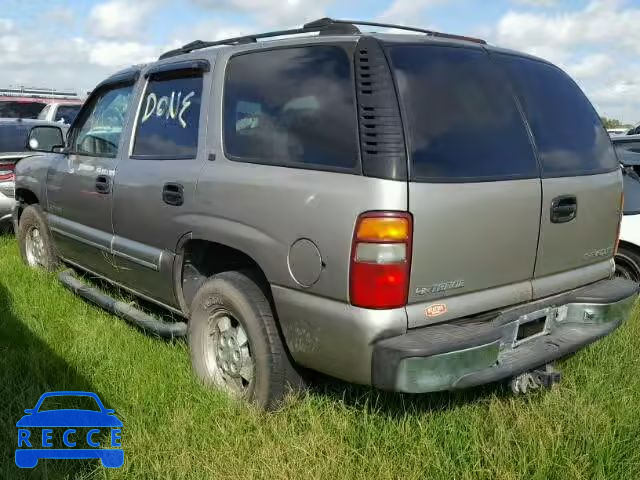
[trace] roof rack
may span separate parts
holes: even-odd
[[[326,17],[305,24],[300,28],[282,30],[236,37],[215,41],[208,41],[196,40],[176,49],[165,52],[158,59],[163,59],[187,53],[192,51],[215,46],[228,45],[236,45],[248,43],[255,43],[259,39],[317,32],[321,35],[356,35],[361,33],[356,25],[388,28],[423,33],[429,36],[467,41],[486,45],[486,41],[477,38],[445,33],[400,25],[375,22],[333,19]]]

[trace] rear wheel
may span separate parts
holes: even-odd
[[[620,245],[617,253],[615,257],[615,261],[616,267],[615,272],[616,276],[628,279],[640,284],[640,249],[635,249],[627,245]]]
[[[52,271],[56,269],[57,265],[57,259],[47,224],[43,213],[38,205],[30,205],[24,209],[20,218],[18,229],[16,235],[19,245],[20,253],[24,262],[31,267],[43,269],[47,271]]]
[[[279,333],[270,303],[257,282],[245,272],[231,271],[213,276],[200,287],[192,303],[188,337],[193,367],[198,377],[206,383],[220,388],[235,397],[243,399],[266,409],[278,408],[288,392],[302,387],[302,381],[289,357]]]

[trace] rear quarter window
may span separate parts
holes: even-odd
[[[404,123],[408,136],[412,180],[441,182],[484,181],[506,179],[529,178],[538,176],[538,168],[524,123],[516,105],[508,80],[490,61],[489,57],[483,50],[429,45],[397,45],[389,48],[391,62],[404,112]]]
[[[358,141],[356,128],[355,93],[351,61],[344,49],[337,46],[312,46],[269,50],[238,55],[229,59],[224,90],[224,143],[226,155],[233,160],[312,169],[354,171],[359,164]]]
[[[592,174],[608,172],[617,169],[617,163],[609,135],[588,99],[568,75],[555,66],[536,60],[505,54],[495,54],[496,62],[503,67],[513,81],[516,91],[533,134],[541,164],[543,177],[553,177]]]

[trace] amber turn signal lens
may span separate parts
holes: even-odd
[[[356,234],[356,241],[404,241],[408,239],[410,235],[410,226],[408,218],[388,217],[365,217],[360,220]]]

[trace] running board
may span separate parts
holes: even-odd
[[[166,322],[155,318],[134,307],[131,305],[117,300],[101,292],[97,289],[86,285],[75,276],[73,270],[65,270],[58,275],[58,279],[62,284],[73,292],[85,299],[122,318],[138,327],[144,331],[165,338],[174,338],[187,336],[187,324],[184,322]]]

